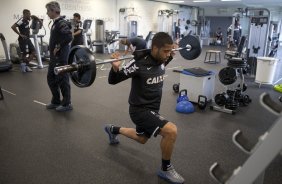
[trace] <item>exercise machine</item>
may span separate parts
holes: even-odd
[[[10,57],[7,46],[6,40],[3,34],[1,33],[0,32],[0,37],[4,50],[5,55],[5,59],[1,59],[0,62],[0,72],[9,71],[11,68],[12,70],[12,64],[10,58]]]
[[[102,20],[99,19],[95,20],[95,39],[92,43],[93,46],[95,46],[95,52],[98,53],[105,53],[105,46],[104,48],[105,42],[105,22]]]
[[[247,8],[246,11],[247,16],[249,16],[250,20],[250,24],[248,34],[249,32],[248,45],[248,57],[253,57],[266,56],[267,54],[267,41],[268,33],[270,22],[270,12],[268,9],[262,8]]]
[[[47,43],[43,41],[43,37],[46,36],[46,30],[44,26],[42,25],[43,30],[44,28],[44,34],[38,34],[37,36],[40,40],[40,55],[42,60],[45,61],[49,61],[50,59],[49,47]],[[43,19],[41,19],[41,20],[43,24]]]
[[[92,20],[88,19],[86,19],[85,21],[84,19],[83,25],[83,29],[82,33],[83,37],[83,45],[91,49],[92,51],[93,49],[93,47],[91,43],[91,34],[90,30],[92,29],[90,29],[92,24]]]
[[[116,42],[119,40],[119,36],[120,32],[118,31],[112,31],[114,30],[110,31],[106,30],[105,33],[105,41],[106,47],[108,51],[108,53],[111,53],[113,51],[114,53],[117,46]]]
[[[32,33],[31,37],[33,38],[34,42],[34,46],[36,51],[37,63],[33,62],[29,62],[35,66],[36,67],[32,67],[35,68],[42,69],[46,67],[48,67],[48,65],[43,65],[42,61],[41,52],[39,45],[38,38],[38,33],[41,28],[42,28],[43,24],[42,20],[37,19],[33,19],[31,25]]]
[[[178,28],[177,24],[179,17],[179,11],[177,10],[170,9],[167,9],[163,10],[159,10],[158,13],[158,32],[166,32],[170,34],[174,40],[178,38],[180,38],[180,27],[179,30],[179,35],[177,35],[177,32],[176,32]]]
[[[241,13],[237,12],[235,14],[234,12],[232,19],[232,23],[229,27],[227,31],[228,36],[227,39],[227,48],[232,50],[234,47],[238,47],[239,44],[242,31],[242,29],[239,22],[240,20]]]
[[[152,42],[152,40],[154,36],[156,33],[152,31],[149,31],[149,32],[145,39],[147,48],[151,48]]]
[[[264,174],[265,170],[268,166],[282,150],[282,112],[282,106],[271,99],[270,95],[264,92],[260,97],[260,102],[263,107],[272,113],[280,117],[274,122],[271,128],[259,137],[259,141],[254,145],[250,143],[248,139],[243,134],[239,129],[233,135],[232,139],[235,145],[244,152],[251,156],[249,157],[242,166],[240,166],[231,173],[228,173],[222,169],[216,161],[210,168],[210,174],[218,183],[225,184],[262,184],[264,179]]]

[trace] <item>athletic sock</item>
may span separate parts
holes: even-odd
[[[114,134],[119,134],[120,127],[114,126],[111,127],[111,132]]]
[[[171,160],[166,160],[162,159],[162,169],[163,171],[167,171],[167,169],[171,166],[170,161]]]

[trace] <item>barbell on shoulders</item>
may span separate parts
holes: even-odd
[[[120,60],[133,59],[135,55],[127,56],[117,59],[109,59],[101,61],[96,63],[94,53],[84,46],[80,45],[72,48],[69,54],[68,59],[68,65],[59,66],[54,68],[54,74],[59,75],[65,73],[70,73],[71,80],[76,86],[81,87],[87,87],[91,85],[95,81],[96,75],[96,69],[97,71],[96,65],[101,65],[103,64],[115,62]],[[171,51],[179,51],[182,57],[187,60],[192,60],[197,58],[201,53],[201,48],[199,40],[194,36],[188,35],[180,40],[179,44],[179,48],[174,49]],[[149,50],[139,50],[141,51],[136,50],[135,53],[145,52]]]

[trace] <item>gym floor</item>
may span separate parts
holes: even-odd
[[[46,110],[44,105],[50,102],[51,95],[47,83],[47,69],[35,69],[30,73],[21,73],[17,64],[10,72],[0,73],[0,84],[3,90],[4,98],[0,103],[0,184],[7,184],[107,184],[145,184],[167,183],[157,177],[156,172],[160,167],[161,161],[159,144],[160,136],[150,139],[147,144],[143,145],[137,143],[132,140],[119,136],[120,144],[116,146],[108,145],[108,137],[104,131],[104,125],[110,123],[130,127],[134,127],[128,114],[128,97],[130,89],[130,79],[117,85],[112,86],[107,83],[107,77],[111,65],[107,64],[98,68],[95,83],[87,88],[78,88],[72,84],[71,92],[72,96],[73,111],[61,113],[51,110]],[[166,76],[163,91],[163,96],[160,114],[176,124],[178,128],[178,136],[172,160],[173,164],[178,172],[182,174],[188,184],[211,184],[216,183],[209,175],[209,168],[214,162],[218,162],[225,170],[230,172],[244,163],[249,156],[237,148],[232,142],[232,134],[239,128],[255,144],[259,136],[269,129],[273,124],[277,117],[265,110],[259,103],[259,97],[261,93],[266,92],[270,94],[274,100],[278,100],[279,93],[275,92],[270,85],[262,85],[259,89],[258,84],[254,83],[254,77],[246,76],[246,82],[248,86],[246,93],[251,97],[252,101],[247,107],[240,107],[235,115],[228,114],[207,109],[203,111],[196,108],[196,112],[189,114],[182,114],[175,112],[177,94],[173,92],[172,85],[179,82],[179,74],[172,70],[195,67],[200,67],[217,72],[226,65],[227,61],[223,59],[224,48],[212,46],[212,49],[222,50],[222,63],[216,64],[210,64],[204,63],[205,50],[211,47],[205,46],[200,57],[192,61],[185,61],[178,53],[173,61],[167,67]],[[282,182],[282,156],[278,156],[266,170],[265,179],[265,184],[277,184]],[[223,92],[225,88],[221,85],[216,75],[215,94]],[[98,58],[109,58],[107,54],[95,56]]]

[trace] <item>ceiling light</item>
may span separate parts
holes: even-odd
[[[167,1],[170,3],[184,3],[184,1]]]
[[[240,1],[242,0],[220,0],[223,2],[231,2]]]
[[[193,2],[197,3],[202,2],[210,2],[210,0],[194,0]]]

